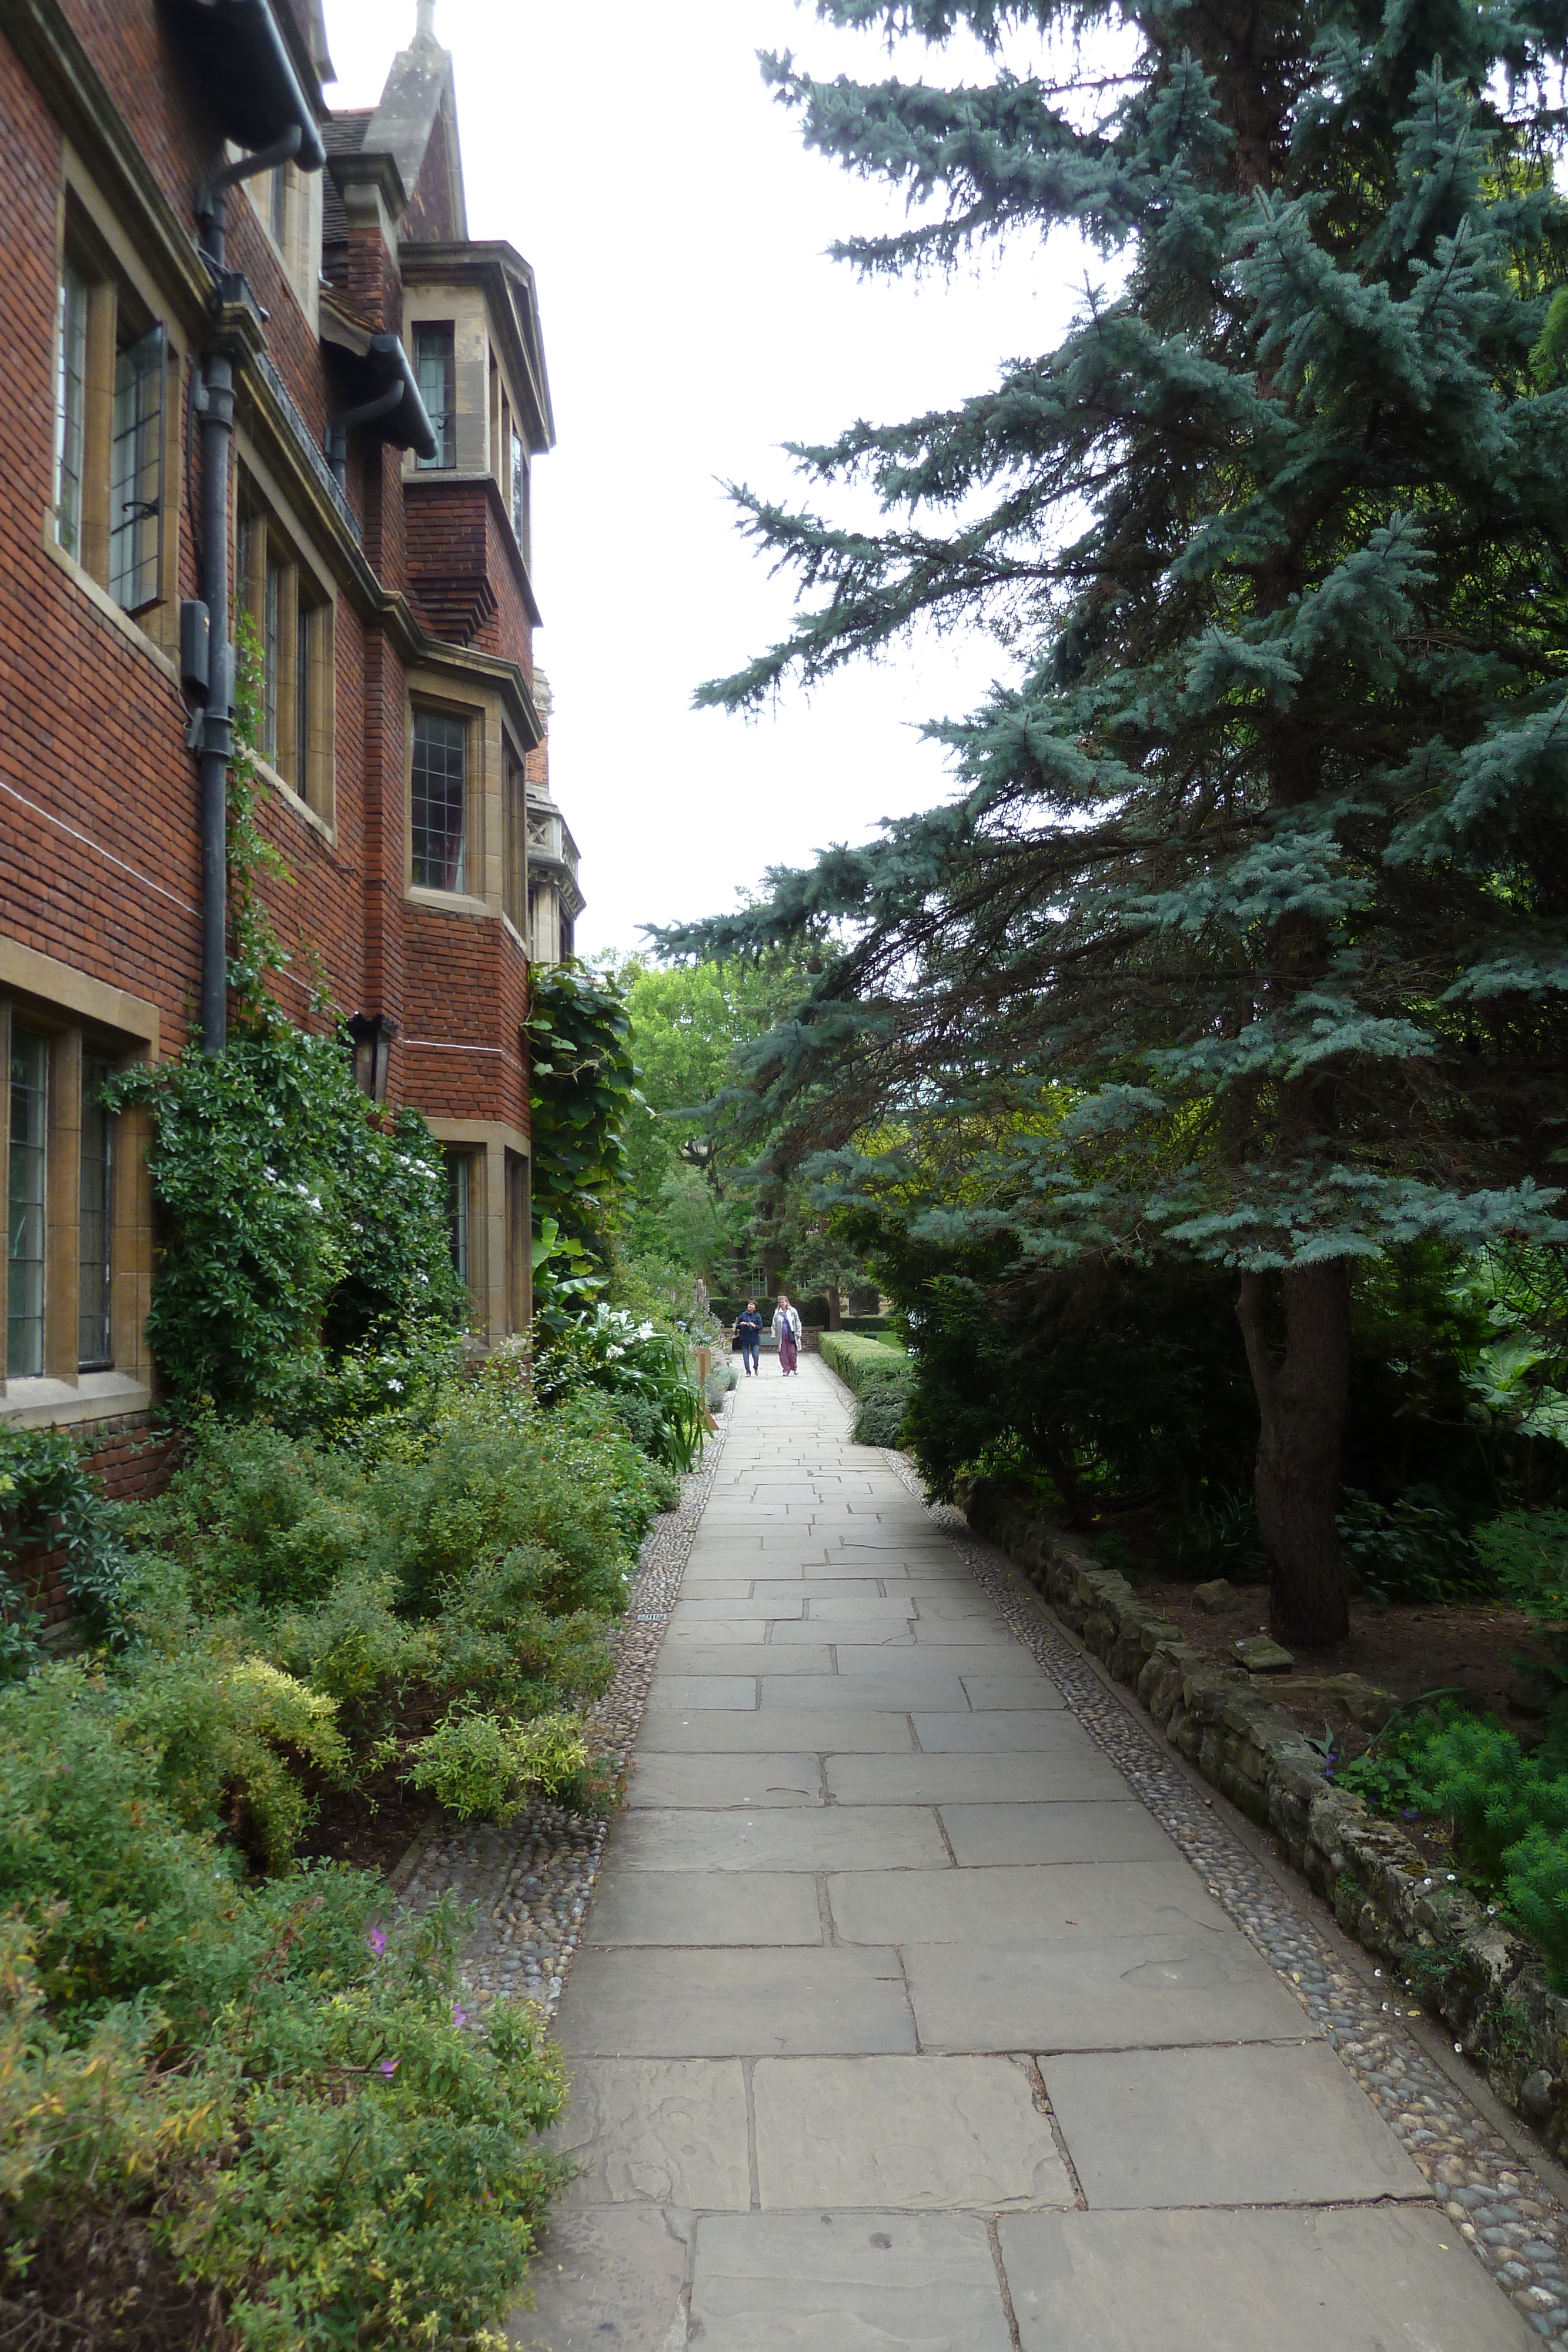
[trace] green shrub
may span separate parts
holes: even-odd
[[[1360,1490],[1349,1486],[1343,1491],[1336,1520],[1342,1547],[1354,1583],[1375,1599],[1440,1602],[1486,1591],[1490,1585],[1475,1547],[1440,1494],[1430,1488],[1412,1489],[1385,1504]]]
[[[479,1562],[527,1547],[542,1564],[536,1587],[538,1604],[559,1614],[582,1609],[620,1610],[629,1572],[615,1513],[602,1477],[583,1477],[580,1463],[566,1461],[543,1433],[548,1415],[509,1425],[475,1416],[449,1420],[423,1463],[382,1468],[375,1476],[372,1562],[393,1577],[405,1604],[433,1613],[444,1591],[456,1586]]]
[[[897,1376],[901,1370],[906,1372],[911,1369],[904,1350],[901,1347],[848,1333],[823,1331],[819,1343],[821,1360],[857,1395],[866,1380]]]
[[[395,1583],[390,1576],[353,1570],[340,1577],[320,1602],[285,1610],[256,1625],[259,1639],[279,1665],[337,1704],[339,1727],[356,1753],[388,1734],[407,1693],[431,1678],[439,1652],[439,1633],[434,1623],[401,1618],[394,1612]]]
[[[452,1715],[415,1748],[408,1779],[413,1786],[430,1792],[463,1821],[481,1816],[505,1826],[535,1794],[566,1801],[588,1780],[591,1759],[580,1720],[565,1713],[543,1717],[525,1725],[493,1713],[465,1709]]]
[[[135,1748],[152,1766],[157,1788],[185,1829],[229,1832],[248,1858],[274,1872],[286,1868],[310,1812],[298,1773],[306,1765],[329,1776],[341,1776],[349,1763],[349,1747],[337,1727],[335,1701],[308,1688],[265,1659],[252,1656],[229,1661],[210,1647],[163,1658],[146,1654],[132,1659],[108,1685],[115,1737]]]
[[[890,1377],[865,1378],[860,1390],[852,1428],[852,1442],[862,1445],[898,1447],[911,1386],[908,1375],[896,1373]]]
[[[320,1598],[342,1572],[363,1564],[372,1527],[371,1493],[361,1469],[340,1455],[263,1423],[234,1427],[207,1421],[193,1435],[187,1461],[162,1496],[130,1513],[132,1539],[138,1546],[164,1552],[188,1569],[197,1606],[217,1612],[248,1601],[267,1606]]]
[[[1506,1514],[1475,1531],[1474,1547],[1500,1595],[1539,1623],[1554,1623],[1568,1617],[1568,1510],[1555,1508],[1531,1512],[1521,1511]]]
[[[371,1874],[324,1868],[248,1889],[212,1840],[183,1828],[165,1795],[155,1758],[120,1737],[115,1693],[78,1666],[52,1665],[0,1697],[0,2226],[14,2267],[47,2224],[89,2195],[98,2212],[156,2210],[155,2231],[189,2281],[224,2290],[241,2341],[270,2352],[335,2352],[341,2347],[474,2346],[517,2294],[538,2219],[566,2168],[536,2140],[562,2105],[562,2075],[536,2014],[497,2006],[483,2038],[466,2030],[455,1962],[460,1922],[444,1905],[389,1937],[376,1923],[385,1889]]]
[[[557,1332],[540,1336],[534,1358],[534,1387],[540,1402],[549,1406],[582,1387],[601,1390],[635,1420],[627,1420],[645,1451],[675,1473],[690,1472],[700,1456],[706,1433],[702,1396],[690,1345],[682,1335],[660,1329],[652,1318],[636,1319],[628,1310],[600,1304]]]
[[[1568,1779],[1523,1753],[1517,1738],[1500,1725],[1446,1706],[1437,1715],[1395,1724],[1365,1757],[1338,1769],[1337,1782],[1381,1809],[1452,1822],[1457,1857],[1483,1889],[1496,1894],[1544,1954],[1552,1988],[1568,1990]]]

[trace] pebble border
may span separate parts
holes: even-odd
[[[402,1902],[417,1910],[445,1893],[475,1909],[477,1922],[462,1955],[462,1977],[479,2014],[497,1997],[529,2000],[554,2015],[578,1948],[580,1925],[598,1876],[609,1822],[587,1819],[544,1801],[528,1805],[505,1829],[480,1823],[433,1827],[399,1868],[393,1882]],[[617,1664],[610,1688],[583,1712],[596,1750],[623,1768],[629,1764],[688,1555],[715,1479],[731,1423],[727,1400],[698,1469],[683,1479],[677,1508],[656,1518],[641,1548],[625,1613],[611,1638]]]
[[[960,1511],[927,1502],[919,1476],[904,1456],[887,1449],[883,1457],[953,1546],[1008,1624],[1203,1880],[1207,1890],[1277,1972],[1375,2105],[1431,2188],[1445,2214],[1540,2337],[1552,2347],[1568,2347],[1568,2214],[1458,2087],[1397,2022],[1401,2007],[1416,2015],[1390,1978],[1388,1997],[1380,2000],[1202,1801],[1156,1738],[1103,1685],[1041,1600],[1006,1557],[976,1540]]]

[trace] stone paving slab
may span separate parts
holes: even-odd
[[[928,1753],[1010,1754],[1028,1750],[1037,1746],[1051,1747],[1057,1735],[1047,1727],[1061,1720],[1066,1703],[1060,1693],[1042,1679],[1037,1687],[1037,1704],[1034,1709],[992,1711],[980,1715],[957,1716],[913,1710],[912,1717],[922,1751]]]
[[[644,1716],[637,1752],[729,1753],[738,1755],[790,1748],[836,1752],[884,1753],[913,1749],[915,1738],[907,1710],[873,1707],[858,1690],[855,1704],[828,1711],[800,1707],[788,1713],[775,1706],[766,1713],[710,1709],[685,1717],[668,1706]]]
[[[1116,1864],[1143,1860],[1166,1860],[1177,1851],[1163,1829],[1134,1798],[1030,1803],[1005,1802],[943,1805],[942,1824],[957,1864],[966,1868],[1009,1864]],[[1025,1721],[1021,1716],[990,1720]]]
[[[1057,2051],[1120,2049],[1300,2038],[1301,2010],[1239,1933],[1198,1929],[1163,1934],[1075,1938],[1013,1946],[911,1945],[902,1952],[923,2049],[934,2052]]]
[[[836,1803],[922,1803],[928,1804],[1049,1801],[1055,1800],[1125,1799],[1129,1794],[1125,1781],[1069,1716],[1044,1717],[1050,1730],[1038,1733],[1030,1749],[1002,1755],[954,1751],[889,1757],[833,1756],[828,1763],[828,1787]]]
[[[1525,2352],[1541,2340],[1473,2261],[1451,2223],[1432,2210],[1378,2208],[1336,2211],[1082,2212],[1002,2217],[998,2235],[1024,2352]]]
[[[589,1949],[582,1952],[559,2012],[559,2036],[569,2055],[725,2056],[913,2054],[916,2041],[897,1954],[871,1948],[759,1950],[751,1948]]]
[[[771,1711],[788,1708],[910,1710],[969,1712],[970,1702],[960,1677],[939,1664],[912,1658],[896,1664],[888,1659],[854,1675],[796,1676],[765,1674],[760,1680],[761,1706]]]
[[[1019,1945],[1045,1940],[1204,1931],[1229,1936],[1233,1931],[1181,1857],[1168,1848],[1160,1861],[1110,1862],[1100,1858],[1058,1866],[852,1872],[829,1876],[826,1893],[838,1937],[843,1943]]]
[[[1074,2204],[1073,2185],[1023,2066],[1005,2058],[885,2058],[761,2061],[754,2074],[758,2174],[762,2209],[831,2208],[935,2211],[969,2209],[990,2212]]]
[[[599,1945],[700,1946],[745,1945],[762,1947],[821,1944],[825,1939],[815,1876],[802,1873],[632,1871],[615,1874],[601,1889],[593,1910],[591,1933]]]
[[[1167,2050],[1057,2057],[1042,2062],[1047,2092],[1070,2147],[1090,2208],[1330,2203],[1429,2196],[1427,2185],[1388,2128],[1325,2044]]]
[[[974,1711],[1021,1709],[1027,1711],[1039,1707],[1040,1683],[1037,1672],[1025,1671],[1021,1665],[1018,1670],[1006,1673],[988,1672],[965,1672],[962,1678],[967,1703]]]
[[[825,1870],[838,1868],[885,1870],[940,1868],[951,1865],[935,1811],[920,1806],[836,1806],[809,1811],[758,1808],[754,1815],[739,1811],[665,1810],[629,1814],[622,1822],[617,1854],[622,1871],[702,1870],[708,1872]]]
[[[628,1803],[634,1809],[685,1807],[733,1810],[768,1806],[821,1805],[824,1801],[821,1759],[811,1752],[758,1753],[750,1770],[738,1770],[733,1756],[664,1754],[654,1751],[639,1757],[628,1792]]]
[[[570,2071],[570,2102],[561,2124],[549,2135],[550,2145],[573,2157],[581,2168],[567,2192],[567,2203],[594,2207],[632,2201],[708,2210],[751,2210],[749,2130],[745,2072],[739,2060],[641,2059],[580,2059]]]
[[[686,1709],[754,1710],[758,1701],[758,1681],[754,1675],[700,1675],[671,1671],[660,1675],[650,1695],[647,1712],[650,1716]]]
[[[687,2342],[700,2341],[704,2352],[1011,2352],[999,2283],[983,2221],[971,2216],[844,2213],[824,2210],[805,2215],[764,2214],[704,2219],[698,2225]]]
[[[670,1646],[670,1664],[675,1677],[697,1676],[733,1677],[737,1670],[773,1676],[790,1675],[824,1675],[833,1673],[833,1661],[829,1646],[818,1638],[808,1646],[774,1645],[763,1638],[761,1629],[748,1626],[747,1641],[732,1640],[720,1643],[709,1640],[678,1639]]]
[[[557,2206],[528,2275],[535,2307],[513,2317],[507,2339],[513,2352],[668,2352],[687,2343],[685,2280],[695,2227],[691,2212],[642,2203],[591,2210]]]

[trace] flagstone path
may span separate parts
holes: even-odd
[[[1413,2162],[1311,2019],[1095,1743],[881,1453],[849,1444],[841,1393],[816,1358],[744,1383],[654,1675],[628,1811],[615,1824],[557,2027],[571,2069],[572,2109],[561,2137],[582,2168],[551,2222],[512,2344],[545,2352],[1522,2352],[1542,2339],[1476,2262]]]

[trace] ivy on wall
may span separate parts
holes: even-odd
[[[528,1034],[532,1062],[533,1218],[537,1235],[552,1218],[564,1237],[596,1255],[601,1254],[614,1213],[614,1196],[625,1180],[625,1130],[630,1116],[643,1106],[631,1046],[631,1022],[624,995],[613,981],[571,962],[534,970]]]

